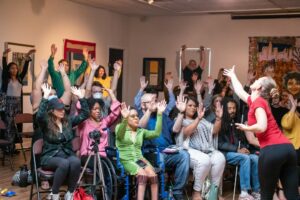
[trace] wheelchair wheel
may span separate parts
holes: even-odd
[[[100,158],[102,159],[103,168],[104,168],[105,165],[106,170],[103,169],[104,174],[105,183],[107,188],[107,192],[108,194],[109,200],[117,200],[118,191],[117,190],[117,178],[115,170],[112,163],[111,162],[108,158],[104,157]]]

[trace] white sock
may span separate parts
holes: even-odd
[[[240,196],[242,197],[246,197],[245,196],[249,195],[247,191],[243,191],[242,189]]]

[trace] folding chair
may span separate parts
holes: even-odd
[[[13,157],[12,159],[13,153],[10,149],[11,149],[12,144],[13,143],[9,141],[4,139],[0,139],[0,147],[2,150],[3,151],[2,164],[4,166],[6,158],[5,159],[6,154],[5,149],[6,149],[10,150],[8,152],[9,152],[9,156],[8,160],[9,160],[11,166],[11,170],[14,170],[13,165]],[[1,120],[0,121],[0,131],[2,132],[6,131],[6,127],[5,123]]]
[[[21,114],[17,114],[14,119],[15,125],[18,135],[18,136],[26,138],[32,138],[32,137],[34,133],[33,131],[25,132],[19,132],[18,128],[18,125],[28,124],[32,124],[33,127],[33,115],[29,113],[23,113]],[[25,149],[23,147],[23,141],[21,140],[20,144],[24,159],[26,161]]]

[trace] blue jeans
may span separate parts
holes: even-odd
[[[226,155],[226,160],[228,164],[237,165],[239,165],[240,186],[242,190],[246,191],[251,189],[255,192],[259,192],[260,186],[258,172],[258,156],[254,154],[243,154],[235,152],[228,152]],[[251,184],[252,182],[252,188],[251,186],[250,182]]]
[[[173,186],[173,194],[183,194],[183,190],[187,181],[189,174],[190,158],[189,153],[185,150],[181,150],[177,153],[171,154],[161,153],[159,158],[163,159],[161,168],[165,168],[167,172],[168,171],[170,170],[174,172],[175,180],[175,182]]]

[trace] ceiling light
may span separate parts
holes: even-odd
[[[154,0],[148,0],[148,4],[153,4],[154,2]]]

